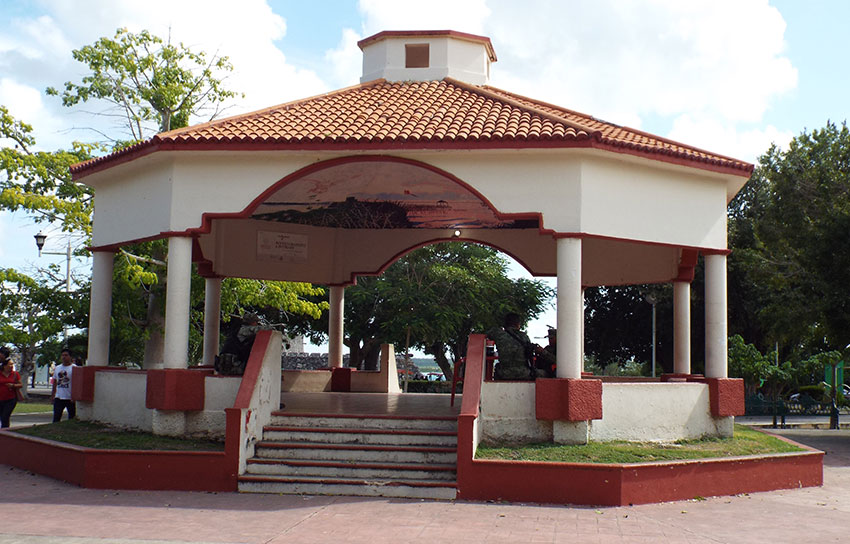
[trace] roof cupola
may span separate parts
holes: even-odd
[[[359,41],[358,45],[363,52],[363,69],[361,83],[383,78],[389,81],[423,81],[440,80],[447,77],[475,85],[488,84],[490,64],[497,60],[489,38],[450,30],[434,31],[384,31]]]

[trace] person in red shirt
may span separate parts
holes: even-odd
[[[10,417],[17,403],[18,392],[23,386],[20,374],[14,370],[10,356],[10,350],[4,346],[0,348],[0,428],[6,428],[10,427]]]

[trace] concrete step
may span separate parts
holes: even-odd
[[[454,481],[456,477],[456,466],[451,464],[440,465],[438,464],[422,465],[410,463],[361,463],[339,462],[324,462],[288,459],[262,459],[254,458],[248,460],[246,475],[308,476],[324,478],[393,479],[443,481]]]
[[[428,464],[456,464],[456,447],[428,446],[355,445],[351,444],[332,444],[305,442],[273,442],[264,440],[257,443],[255,449],[255,457],[265,459],[294,459],[351,462],[405,463]]]
[[[352,478],[332,478],[255,476],[247,475],[239,477],[238,488],[240,492],[328,495],[366,496],[442,499],[450,500],[456,498],[456,482],[440,482],[417,480],[371,480]]]
[[[457,431],[457,419],[453,417],[429,417],[379,416],[350,415],[344,414],[290,414],[284,411],[273,411],[269,426],[314,428],[318,427],[370,429],[397,429],[447,431]]]
[[[452,431],[425,429],[364,429],[320,427],[309,428],[295,427],[266,426],[263,433],[263,441],[309,442],[333,444],[409,445],[427,445],[451,447],[456,447],[457,441],[457,433]]]

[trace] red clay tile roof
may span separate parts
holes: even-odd
[[[497,58],[491,42],[490,38],[483,36],[450,30],[417,30],[413,31],[383,31],[367,37],[357,42],[358,47],[362,50],[369,45],[386,38],[395,38],[414,37],[418,38],[433,37],[451,37],[459,39],[483,44],[487,50],[488,56],[491,62],[496,62]]]
[[[378,80],[246,114],[159,134],[148,140],[112,154],[74,165],[71,170],[76,180],[117,163],[159,150],[237,149],[242,150],[372,150],[574,147],[596,148],[746,176],[753,170],[751,164],[704,151],[638,131],[598,120],[593,117],[486,86],[477,86],[448,78],[438,81],[389,82]]]

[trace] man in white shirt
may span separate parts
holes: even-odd
[[[75,404],[71,396],[71,384],[73,363],[73,357],[69,349],[66,348],[61,351],[61,364],[55,368],[53,375],[52,395],[53,407],[53,423],[61,421],[63,411],[67,410],[69,419],[75,419]]]

